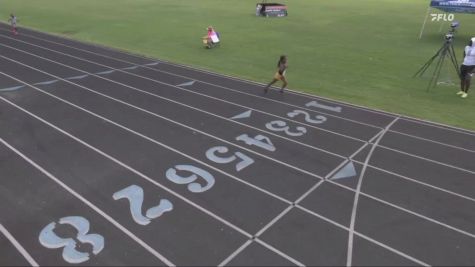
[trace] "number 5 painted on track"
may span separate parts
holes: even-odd
[[[236,164],[236,169],[238,172],[245,168],[254,163],[254,160],[246,155],[240,152],[235,152],[233,156],[227,157],[221,157],[216,155],[216,153],[220,153],[223,154],[228,152],[229,150],[227,147],[223,146],[217,146],[211,148],[207,150],[206,155],[208,159],[216,163],[223,164],[231,163],[238,158],[242,160],[240,162]]]

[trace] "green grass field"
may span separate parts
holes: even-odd
[[[454,70],[447,69],[442,76],[442,80],[452,80],[455,85],[443,85],[426,92],[427,78],[412,79],[413,73],[434,54],[443,43],[443,36],[449,27],[447,22],[439,32],[441,24],[429,21],[423,39],[418,41],[418,35],[429,1],[421,0],[281,0],[289,6],[289,16],[285,18],[263,18],[254,16],[256,0],[38,0],[0,0],[0,16],[6,21],[10,12],[16,12],[22,25],[87,41],[115,47],[171,61],[190,65],[265,83],[272,77],[279,54],[289,55],[288,79],[290,88],[334,99],[465,128],[475,129],[475,87],[467,99],[461,99],[455,95],[458,85]],[[460,62],[463,48],[471,36],[475,36],[475,16],[455,14],[461,25],[455,41],[457,56]],[[222,45],[218,49],[207,50],[202,47],[201,38],[205,34],[207,25],[212,25],[221,33]]]

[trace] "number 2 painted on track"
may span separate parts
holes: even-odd
[[[307,111],[299,110],[294,110],[294,111],[287,113],[287,116],[291,118],[294,118],[300,115],[304,115],[305,117],[305,121],[309,123],[316,124],[321,124],[327,121],[327,118],[324,116],[320,115],[316,115],[314,120]]]
[[[142,213],[142,206],[144,198],[144,193],[143,188],[136,185],[132,185],[113,194],[113,199],[117,200],[125,198],[129,201],[131,214],[135,222],[141,225],[148,225],[152,220],[162,216],[165,212],[169,212],[173,209],[173,205],[170,201],[166,199],[162,199],[158,205],[147,210],[145,216]]]

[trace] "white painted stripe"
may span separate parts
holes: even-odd
[[[256,242],[262,245],[272,251],[286,259],[298,266],[306,267],[305,266],[305,265],[295,259],[284,253],[272,246],[257,238],[255,241]]]
[[[178,194],[158,183],[141,173],[105,153],[75,137],[46,121],[26,110],[7,100],[0,96],[0,99],[12,105],[44,123],[66,135],[89,148],[120,165],[136,174],[141,177],[165,190],[183,200],[189,204],[209,215],[214,218],[233,228],[244,235],[251,237],[251,235],[237,227],[229,223],[223,219],[217,216],[198,205],[192,202]],[[37,90],[42,91],[37,88]],[[349,189],[351,191],[355,190]],[[14,78],[10,76],[11,78],[16,79]],[[19,80],[18,81],[25,83]],[[9,75],[3,74],[7,76]]]
[[[176,193],[167,187],[155,181],[151,178],[145,175],[120,161],[104,152],[65,131],[51,123],[39,117],[25,109],[6,99],[0,96],[0,99],[19,109],[40,121],[69,137],[109,159],[131,171],[148,181],[163,189],[186,202],[227,225],[232,228],[246,236],[250,238],[251,236],[250,234],[240,228],[220,217],[196,204],[177,193]],[[71,105],[85,112],[101,119],[121,128],[136,134],[145,138],[150,139],[129,129],[100,116],[71,103],[66,103]],[[36,90],[49,95],[65,103],[65,101],[53,95],[51,95],[33,86],[28,85]],[[183,155],[188,158],[193,159],[184,153],[178,152],[179,154]],[[7,76],[9,75],[0,72],[2,74]],[[177,151],[171,148],[173,152]],[[223,171],[217,170],[221,173]],[[12,77],[10,78],[17,79]],[[214,167],[211,168],[215,169]]]
[[[11,234],[1,223],[0,226],[0,231],[12,244],[23,257],[27,260],[30,265],[34,267],[38,267],[39,265],[32,257],[24,248]],[[3,142],[3,139],[0,138],[0,142]]]
[[[230,255],[218,265],[218,267],[222,267],[226,265],[231,261],[239,254],[250,245],[253,241],[251,240],[247,240],[247,241]]]
[[[396,149],[391,148],[383,145],[379,145],[380,148],[388,150],[411,157],[416,158],[433,163],[437,165],[445,166],[446,167],[459,170],[459,171],[466,172],[471,174],[475,174],[475,171],[470,170],[460,167],[445,163],[435,160],[426,158],[422,156],[417,155],[406,152]]]
[[[390,132],[406,136],[412,138],[425,141],[428,142],[444,146],[469,152],[475,153],[475,150],[473,150],[450,144],[445,143],[437,141],[434,140],[412,135],[398,131],[394,130],[390,130]]]
[[[417,264],[424,266],[430,266],[430,265],[405,253],[404,253],[389,246],[380,242],[354,230],[354,234],[369,241],[377,246],[381,247],[399,255]],[[298,205],[296,207],[303,211],[308,213],[327,222],[344,230],[349,231],[349,228],[336,222],[329,219],[321,215],[302,206]]]
[[[475,136],[475,131],[473,131],[435,122],[425,120],[408,116],[403,117],[399,114],[391,113],[381,110],[373,108],[370,108],[342,101],[336,101],[332,99],[314,95],[296,90],[288,89],[288,91],[293,93],[293,94],[306,96],[309,100],[318,99],[324,100],[333,103],[347,106],[382,115],[390,116],[401,116],[401,120],[407,120],[430,126],[439,127],[446,130],[458,132]],[[149,60],[158,60],[155,59],[116,48],[112,48],[101,45],[76,40],[65,37],[42,32],[28,27],[29,30],[48,36],[53,36],[57,38],[100,48],[106,50],[138,58]],[[219,77],[223,77],[243,82],[260,86],[265,86],[265,84],[229,75],[215,73],[192,66],[159,60],[163,63],[204,73]],[[30,38],[40,40],[47,42],[82,51],[123,62],[130,63],[130,62],[124,60],[111,57],[97,53],[72,46],[56,42],[35,36],[26,34],[21,34]]]
[[[398,117],[392,121],[379,136],[376,140],[374,144],[373,144],[369,153],[367,156],[359,177],[354,200],[350,223],[348,243],[347,267],[352,267],[353,246],[353,242],[355,222],[358,205],[360,193],[361,193],[361,188],[364,176],[370,160],[374,151],[378,145],[378,144],[384,136],[384,135],[395,122],[400,118]]]
[[[368,164],[369,167],[380,171],[397,177],[406,180],[425,186],[442,192],[450,194],[454,196],[462,198],[470,201],[475,202],[475,198],[471,197],[449,190],[429,184],[418,180],[414,178],[412,178],[390,171],[374,166]],[[357,161],[356,161],[355,162],[362,164],[364,163]]]
[[[191,130],[195,131],[226,143],[235,147],[239,147],[241,149],[269,160],[275,162],[319,179],[324,179],[321,176],[286,163],[267,156],[263,154],[254,151],[246,147],[243,147],[230,142],[213,135],[204,132],[159,115],[128,103],[98,92],[83,86],[67,80],[65,80],[59,77],[17,61],[4,56],[0,55],[0,57],[35,70],[53,77],[55,77],[68,83],[113,100],[142,111],[159,118],[163,119]],[[228,121],[233,121],[233,120],[210,113],[181,103],[176,101],[170,100],[154,94],[123,84],[92,74],[89,75],[100,78],[143,93],[161,98],[167,101],[174,103],[208,114],[212,115],[216,117],[224,119]],[[241,123],[237,123],[248,128],[251,128],[260,132],[264,132],[257,128],[251,127]],[[46,94],[52,95],[39,89],[38,90]],[[346,157],[336,154],[335,155],[339,157],[344,158]],[[279,137],[279,136],[269,132],[265,132]],[[326,153],[331,154],[331,152],[323,151]],[[52,60],[44,59],[50,61]],[[57,63],[63,65],[65,64]],[[24,53],[31,54],[26,52]]]
[[[233,102],[218,98],[183,88],[181,86],[193,84],[189,82],[177,85],[166,83],[147,77],[134,73],[128,72],[123,69],[115,69],[127,74],[152,81],[156,83],[162,84],[173,87],[194,94],[226,103],[243,108],[248,109],[277,118],[299,124],[322,131],[330,133],[347,138],[358,141],[366,141],[361,139],[344,134],[336,132],[304,122],[297,121],[287,117],[278,116],[278,115],[253,108]],[[74,56],[34,44],[5,36],[4,37],[15,41],[24,43],[50,51],[68,56],[69,57],[94,64],[104,67],[111,68],[111,67],[106,65]],[[71,48],[93,54],[106,58],[115,60],[124,63],[133,64],[133,63],[126,61],[107,56],[102,55],[92,52],[72,47]],[[158,72],[165,73],[174,76],[183,78],[188,79],[188,77],[164,71],[153,68],[147,67],[147,65],[141,65],[141,67],[152,70]],[[228,88],[213,84],[200,81],[202,83],[209,84],[209,85],[228,90],[233,90]],[[294,107],[301,109],[305,109],[305,108],[298,106]],[[309,111],[319,113],[311,109],[306,109]],[[70,47],[66,45],[58,44],[67,47]],[[58,64],[62,64],[57,62],[56,62]],[[4,45],[8,47],[10,46]]]
[[[136,170],[122,162],[76,137],[63,130],[43,119],[21,107],[0,96],[0,100],[1,100],[9,104],[31,116],[74,140],[88,148],[94,151],[117,164],[121,166],[147,181],[162,189],[180,199],[211,217],[219,221],[240,233],[249,238],[253,238],[251,234],[229,222],[225,219],[220,217],[188,199],[159,183],[142,173]],[[292,259],[292,258],[277,250],[278,254],[282,256],[287,259]],[[261,241],[261,244],[265,244],[265,243]]]
[[[410,156],[418,157],[424,159],[450,167],[458,168],[458,169],[467,171],[471,173],[475,173],[475,172],[441,162],[428,159],[420,156],[395,149],[391,149],[398,152],[405,153]],[[66,55],[70,57],[102,66],[109,67],[105,65],[73,56],[60,52],[25,42],[23,42],[35,46],[58,53]],[[300,124],[326,131],[345,137],[360,141],[364,141],[363,140],[344,135],[334,132],[327,130],[312,125],[301,123]],[[324,152],[330,153],[336,156],[340,156],[329,151],[310,145],[290,139],[290,140],[302,145]],[[157,82],[171,86],[173,85],[157,81],[153,79],[135,74],[127,72],[125,73],[156,82]],[[215,99],[215,100],[228,103],[234,105],[239,105],[234,103],[202,94],[191,91],[189,92],[194,93]],[[256,110],[258,112],[259,112],[286,120],[293,121],[283,117],[277,116],[273,114],[268,114],[268,113]],[[249,107],[241,106],[251,110],[255,110]],[[270,133],[279,137],[284,138],[284,137]],[[172,75],[181,76],[170,73],[168,73]],[[379,147],[388,148],[385,146],[381,146]],[[122,61],[123,60],[115,59],[118,61]],[[123,61],[131,64],[133,64],[129,62]],[[152,68],[148,69],[157,70]],[[12,39],[18,41],[20,40]],[[62,63],[54,62],[60,64]],[[165,98],[164,98],[166,100],[170,100]],[[13,39],[8,37],[6,38]],[[413,136],[414,138],[418,137]],[[103,55],[97,54],[101,56]],[[222,118],[224,117],[218,116]],[[102,56],[105,57],[109,56]],[[24,41],[19,41],[22,42]],[[77,49],[80,50],[82,49]],[[95,54],[97,53],[92,53]],[[265,132],[268,133],[270,132]]]
[[[105,65],[94,62],[93,61],[85,60],[81,58],[73,56],[53,50],[36,45],[28,43],[29,42],[23,42],[30,44],[30,45],[40,47],[46,50],[50,50],[57,53],[63,54],[70,57],[102,66],[108,67],[110,67]],[[332,153],[332,152],[310,145],[290,139],[289,140],[308,147],[324,152],[330,153],[336,156],[340,156],[340,155]],[[153,81],[158,83],[176,87],[173,85],[161,82],[145,77],[135,74],[123,71],[122,72],[139,77],[145,79]],[[304,124],[302,125],[306,125],[310,127],[316,128],[336,134],[345,137],[360,141],[364,141],[359,139],[358,139],[337,133],[327,130],[316,127],[312,125]],[[201,95],[218,100],[224,102],[229,103],[235,105],[239,105],[237,104],[220,99],[205,95],[191,91],[189,92],[194,93]],[[267,114],[286,120],[292,121],[294,120],[290,120],[287,118],[280,117],[272,114]],[[271,134],[278,137],[282,138],[286,138],[273,133],[269,133]],[[172,100],[168,99],[156,95],[154,96],[159,97],[169,101],[171,101]],[[219,117],[224,119],[228,119],[223,117],[211,113],[211,114]],[[54,63],[58,64],[65,65],[60,63],[56,62]],[[414,154],[408,153],[407,154],[411,156]],[[257,112],[266,113],[264,112],[258,111],[256,110]],[[178,76],[177,75],[169,73],[172,75]],[[116,69],[120,72],[122,70]],[[255,109],[249,108],[253,111]],[[7,38],[11,39],[13,38],[8,37]],[[157,69],[151,68],[149,68],[155,70]],[[178,87],[176,88],[183,89],[179,87]],[[206,112],[202,110],[201,110],[199,111]],[[264,131],[268,134],[269,132]],[[19,40],[14,39],[14,40],[18,41]],[[403,153],[407,153],[402,151],[401,151]],[[382,146],[380,147],[384,147],[386,146]],[[394,151],[398,151],[400,150],[396,150]],[[413,155],[416,156],[417,158],[417,155]],[[141,91],[143,90],[138,90]],[[146,93],[148,92],[143,92]],[[247,108],[249,107],[244,107]],[[250,127],[252,126],[247,126]]]
[[[250,184],[247,185],[249,185],[256,188],[256,189],[261,191],[267,194],[271,194],[271,196],[278,198],[287,203],[291,202],[290,201],[283,199],[278,196],[259,188],[260,187],[256,187]],[[32,68],[32,67],[29,66],[24,64],[7,58],[7,59]],[[309,174],[311,175],[321,179],[323,179],[314,174],[310,173]],[[345,187],[346,188],[352,191],[356,191],[354,189]],[[333,181],[329,181],[339,186],[343,186],[341,185],[333,182]],[[49,93],[45,92],[42,91],[38,89],[40,91],[46,94],[50,95]],[[405,208],[399,207],[400,210],[406,210]],[[381,200],[380,201],[381,203],[385,203],[385,201]],[[419,215],[423,218],[425,217],[423,215]],[[289,165],[290,167],[294,168],[296,168],[290,165]],[[440,225],[444,225],[443,223],[439,223]],[[44,71],[38,70],[39,71],[45,73]],[[56,76],[49,74],[50,75],[54,77],[56,77]],[[74,84],[74,83],[68,81],[69,83]],[[462,232],[464,231],[460,230],[458,231]],[[302,170],[300,170],[303,172],[306,172]],[[244,181],[242,181],[245,183],[248,183]],[[250,150],[251,152],[252,154],[252,150]],[[269,158],[272,160],[274,159]],[[217,171],[221,172],[220,170]],[[0,57],[4,57],[2,56],[0,56]],[[286,163],[281,163],[284,164]]]
[[[26,161],[27,162],[41,172],[50,179],[59,185],[64,189],[74,196],[108,221],[128,236],[145,249],[161,261],[169,266],[176,266],[173,264],[169,260],[147,244],[142,240],[136,236],[126,228],[116,221],[110,216],[86,199],[81,195],[69,187],[59,179],[44,169],[39,165],[5,141],[0,137],[0,142]],[[3,101],[8,102],[2,97],[0,97]],[[11,102],[8,104],[12,104]]]

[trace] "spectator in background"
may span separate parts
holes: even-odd
[[[203,42],[206,46],[207,48],[211,48],[217,44],[218,42],[219,44],[219,36],[217,32],[216,33],[214,29],[212,26],[208,26],[207,31],[207,36],[203,37]]]

